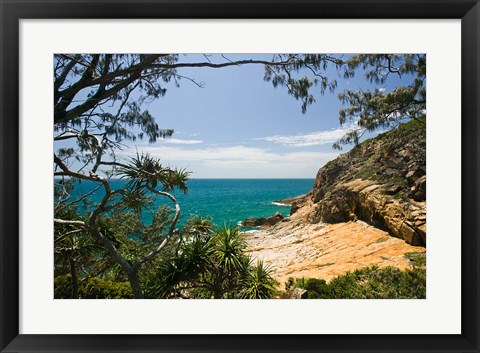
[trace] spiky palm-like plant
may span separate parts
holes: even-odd
[[[187,233],[194,235],[204,235],[210,233],[213,229],[214,227],[212,223],[212,218],[208,217],[196,216],[191,216],[187,221],[184,226],[184,231]]]
[[[183,169],[172,169],[161,164],[160,160],[153,157],[148,154],[137,154],[136,156],[131,158],[127,164],[120,165],[117,170],[117,174],[122,178],[128,179],[127,188],[132,189],[144,188],[155,189],[160,185],[162,191],[167,192],[172,191],[175,187],[186,193],[188,190],[187,183],[190,173]]]
[[[246,247],[246,241],[240,236],[238,227],[232,228],[225,227],[220,229],[216,230],[214,237],[212,237],[212,251],[216,261],[222,267],[229,273],[238,272],[242,269],[242,260],[243,252]]]
[[[241,295],[242,298],[249,299],[268,299],[273,297],[277,291],[276,291],[275,287],[277,283],[272,277],[273,270],[271,266],[260,260],[258,260],[255,266],[251,266],[245,277],[243,279],[243,289]]]
[[[218,228],[209,232],[200,232],[201,224],[207,229],[213,229],[210,221],[195,218],[188,221],[186,231],[190,230],[190,240],[181,244],[179,255],[172,258],[165,258],[165,262],[157,266],[157,278],[161,281],[150,294],[154,297],[168,298],[175,297],[228,299],[241,298],[257,299],[262,298],[272,298],[276,292],[275,287],[276,283],[271,276],[272,270],[270,266],[264,265],[261,261],[254,265],[251,258],[245,253],[246,243],[237,227],[233,228],[228,227]]]

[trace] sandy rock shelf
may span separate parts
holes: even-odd
[[[263,229],[253,233],[249,233],[244,236],[248,245],[248,253],[256,259],[262,259],[267,263],[273,265],[275,270],[274,276],[280,283],[280,287],[290,277],[306,277],[321,278],[328,281],[337,276],[349,271],[373,265],[381,267],[392,266],[402,269],[411,268],[411,262],[404,255],[410,252],[425,252],[425,248],[408,244],[403,240],[391,236],[385,232],[360,221],[332,224],[321,223],[313,224],[303,223],[298,215],[287,222],[282,222],[269,229]]]

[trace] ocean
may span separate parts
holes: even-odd
[[[179,228],[192,215],[211,217],[214,224],[218,226],[235,226],[247,218],[269,217],[279,212],[285,216],[291,211],[289,206],[275,204],[274,201],[305,194],[313,188],[314,179],[193,179],[188,181],[189,192],[185,195],[179,190],[172,193],[176,198],[181,208],[181,218],[178,224]],[[84,181],[76,183],[71,193],[73,200],[95,189],[99,185],[96,183]],[[158,196],[151,210],[155,210],[162,205],[173,206],[172,202],[165,197]],[[96,204],[104,196],[100,189],[89,196],[89,200]],[[112,190],[121,188],[126,185],[126,180],[111,180]],[[149,223],[152,218],[152,213],[148,210],[141,215],[144,222]]]

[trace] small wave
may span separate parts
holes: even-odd
[[[285,204],[277,202],[271,202],[271,204],[278,206],[292,207],[291,206],[290,204]]]
[[[242,226],[242,221],[238,221],[237,224],[237,226]]]
[[[259,231],[261,229],[254,229],[246,231],[242,232],[244,233],[248,233],[249,234],[254,233]]]

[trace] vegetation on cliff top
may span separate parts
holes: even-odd
[[[309,299],[426,299],[426,271],[425,266],[420,264],[419,256],[414,258],[418,261],[411,269],[403,270],[391,267],[381,268],[374,266],[355,270],[336,277],[328,283],[322,279],[308,278],[304,278],[290,279],[287,284],[288,290],[282,294],[283,298],[289,298],[294,288],[300,288],[306,290],[302,298]]]

